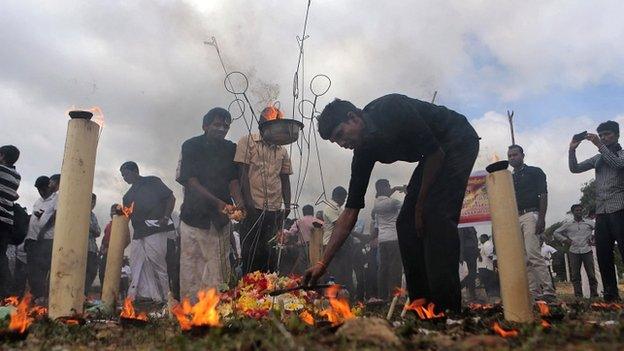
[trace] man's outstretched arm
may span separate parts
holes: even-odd
[[[327,267],[337,252],[348,237],[354,227],[358,217],[360,209],[356,209],[346,208],[339,217],[336,223],[330,239],[321,261],[316,263],[306,271],[304,278],[304,285],[308,284],[312,285],[316,284],[317,280],[325,273]]]

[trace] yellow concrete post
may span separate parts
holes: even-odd
[[[79,314],[83,312],[85,278],[91,206],[91,197],[98,140],[100,128],[98,124],[90,120],[92,113],[84,111],[72,111],[69,115],[73,118],[69,121],[61,173],[61,178],[55,224],[50,279],[49,308],[49,317],[53,319]]]
[[[507,160],[491,164],[487,169],[489,173],[486,179],[486,184],[492,223],[492,229],[498,264],[501,293],[505,319],[516,322],[531,322],[533,318],[527,275],[524,242],[520,226],[512,175],[507,169]]]
[[[128,244],[130,239],[129,226],[129,218],[124,215],[115,215],[112,220],[111,233],[107,254],[105,274],[102,289],[102,295],[101,300],[105,307],[113,312],[116,305],[119,290],[124,249]]]

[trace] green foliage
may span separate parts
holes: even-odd
[[[595,213],[596,207],[595,197],[596,198],[595,180],[593,179],[584,184],[581,188],[582,195],[580,199],[580,203],[584,208],[587,213]]]

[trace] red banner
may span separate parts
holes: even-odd
[[[467,186],[460,217],[460,226],[463,226],[479,224],[485,224],[489,223],[491,219],[490,217],[489,204],[486,189],[486,177],[487,173],[484,171],[480,171],[472,174],[469,179]]]

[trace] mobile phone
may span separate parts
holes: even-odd
[[[580,141],[585,139],[588,133],[586,132],[588,131],[583,131],[583,132],[576,134],[573,137],[573,141],[576,142]]]

